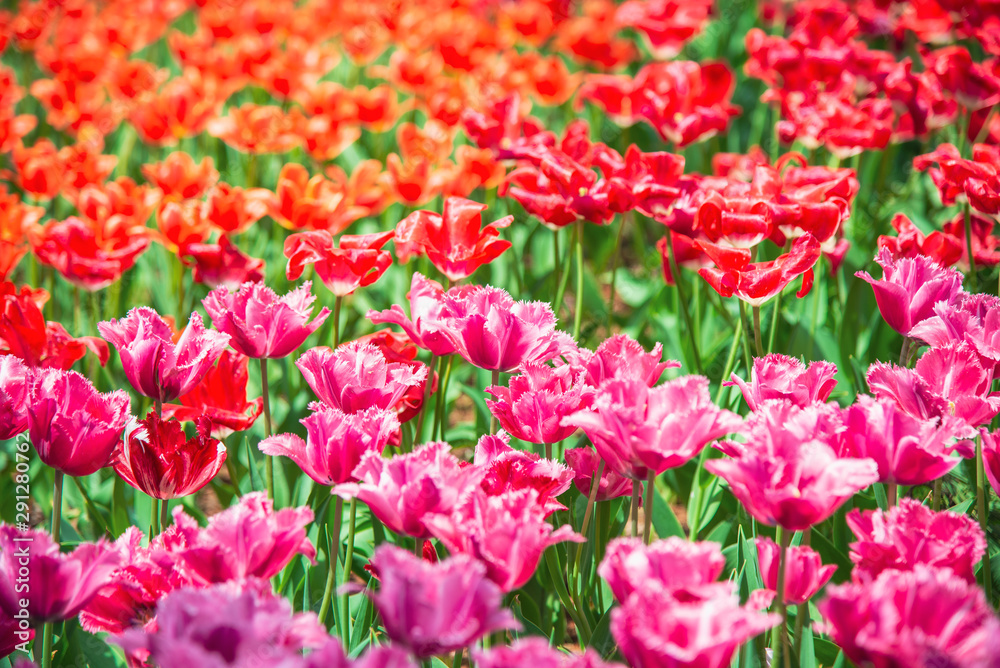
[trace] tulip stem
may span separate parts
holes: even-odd
[[[272,427],[269,398],[267,368],[267,358],[262,357],[260,360],[261,380],[262,388],[263,410],[265,421],[265,438],[269,438],[272,433]],[[266,485],[268,498],[274,501],[274,471],[273,456],[265,455],[265,462]]]
[[[910,341],[909,337],[904,337],[904,340],[901,349],[899,361],[899,366],[904,367],[908,367],[908,362],[910,350]]]
[[[743,329],[743,343],[747,377],[752,373],[752,359],[750,339],[749,324],[744,324]],[[746,307],[745,302],[739,299],[740,317],[742,323],[747,323]]]
[[[645,496],[644,515],[643,539],[644,545],[649,545],[651,537],[652,511],[653,497],[654,489],[655,471],[651,468],[647,475],[646,483],[647,487]]]
[[[151,506],[150,521],[150,529],[149,536],[150,540],[160,533],[160,501],[154,497],[150,497]]]
[[[452,668],[461,668],[464,652],[464,648],[460,648],[454,652],[454,657],[452,663]]]
[[[430,397],[432,393],[433,381],[435,372],[435,368],[438,362],[438,358],[432,354],[428,367],[428,375],[425,384],[423,399],[416,423],[414,435],[414,444],[424,442],[422,435],[422,428],[426,415],[429,410]]]
[[[544,446],[545,458],[550,460],[552,459],[552,455],[553,443],[545,443]]]
[[[981,436],[977,436],[976,441],[976,501],[978,518],[984,536],[988,535],[988,518],[987,491],[985,477],[984,459]],[[987,601],[992,602],[992,574],[988,546],[983,555],[981,571],[983,575],[983,587],[985,591]]]
[[[680,304],[682,316],[684,320],[687,333],[689,338],[696,370],[699,374],[703,373],[699,350],[689,310],[682,279],[676,260],[672,240],[672,235],[669,230],[666,236],[668,252],[668,261]]]
[[[596,501],[596,497],[599,490],[599,484],[603,475],[605,464],[601,458],[595,476],[591,478],[591,486],[588,495],[586,508],[581,528],[580,534],[587,539],[587,532]],[[574,579],[578,577],[580,564],[583,550],[581,545],[576,545],[574,559]],[[595,542],[598,537],[595,530]]]
[[[325,589],[318,615],[318,621],[323,625],[331,607],[332,595],[336,578],[337,562],[339,558],[340,531],[343,509],[343,500],[338,497],[332,510],[333,518],[333,529],[328,536],[328,543],[327,556],[329,568]]]
[[[585,221],[580,218],[577,222],[576,255],[576,265],[577,269],[576,282],[576,290],[573,335],[574,341],[579,341],[582,320],[583,300],[584,275],[583,252],[583,242]]]
[[[638,508],[642,485],[641,481],[633,480],[630,509],[631,525],[631,537],[638,537]]]
[[[741,318],[736,324],[733,337],[723,374],[720,379],[719,385],[715,399],[715,405],[721,405],[722,396],[726,388],[723,384],[728,380],[733,371],[735,364],[737,349],[741,341],[743,324]]]
[[[787,610],[784,602],[786,585],[787,554],[793,532],[785,530],[779,526],[777,530],[777,536],[780,547],[777,588],[775,600],[776,610],[782,619],[772,638],[772,659],[771,666],[777,667],[778,655],[782,655],[784,668],[790,668],[791,664],[787,640]]]
[[[352,572],[355,539],[356,519],[357,507],[356,498],[351,498],[349,505],[349,517],[347,549],[344,566],[343,583],[345,585],[349,584]],[[349,614],[349,595],[345,592],[341,600],[342,623],[345,634],[342,640],[347,641],[351,635],[351,620]]]
[[[333,349],[335,349],[339,346],[340,332],[340,319],[343,297],[339,296],[335,296],[332,319],[333,337]]]
[[[439,388],[433,427],[431,437],[433,441],[436,437],[444,441],[445,427],[446,429],[444,411],[446,407],[446,396],[454,361],[454,355],[450,355],[448,361],[443,380]]]
[[[934,481],[933,486],[932,509],[935,513],[940,509],[942,493],[942,481],[940,477]]]
[[[498,421],[496,415],[491,412],[490,425],[490,429],[489,433],[494,434],[496,433]],[[492,372],[492,380],[491,384],[494,386],[499,386],[499,370],[495,368]]]
[[[760,316],[760,307],[757,306],[752,307],[752,312],[754,328],[754,338],[757,357],[764,357],[764,352],[762,342],[762,338]]]
[[[897,505],[898,483],[894,482],[890,482],[887,486],[887,507],[891,508]]]
[[[54,543],[58,546],[60,542],[62,499],[64,472],[56,470],[55,473],[53,493],[53,509],[50,532]],[[44,624],[42,632],[42,668],[50,668],[52,663],[54,622],[49,621]]]
[[[772,320],[768,339],[767,350],[768,353],[773,352],[775,343],[778,325],[781,319],[781,301],[782,293],[780,292],[776,295],[772,312]]]
[[[162,531],[166,529],[170,523],[171,516],[169,510],[169,499],[163,499],[160,503],[160,530]]]
[[[970,285],[969,293],[975,293],[977,289],[976,267],[972,244],[972,235],[971,212],[969,202],[967,201],[963,205],[964,219],[964,224],[966,247],[966,251],[968,256],[969,268],[968,276]]]
[[[564,300],[565,294],[568,284],[569,277],[571,273],[569,264],[572,258],[572,248],[568,248],[566,254],[565,265],[560,272],[559,283],[553,308],[554,312],[557,317],[564,304]],[[574,227],[573,239],[575,244],[576,233],[576,228]],[[557,235],[561,233],[558,230],[553,233]]]
[[[560,275],[561,263],[559,248],[559,229],[553,230],[553,274],[556,299],[554,300],[552,305],[553,311],[558,318],[560,303],[557,298],[560,293],[561,279]]]
[[[611,274],[609,284],[608,332],[610,336],[612,331],[614,322],[614,312],[616,293],[616,279],[622,239],[625,228],[629,220],[631,212],[626,212],[621,217],[612,256]]]
[[[807,617],[809,616],[808,605],[808,601],[797,605],[797,610],[795,627],[793,641],[793,652],[795,656],[800,656],[801,648],[801,640]],[[807,547],[810,545],[811,537],[811,528],[808,528],[803,531],[802,539],[800,544]]]

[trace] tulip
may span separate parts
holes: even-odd
[[[526,636],[516,640],[511,646],[503,645],[486,650],[473,650],[473,657],[478,668],[514,668],[530,666],[536,668],[624,668],[616,663],[610,664],[602,661],[599,654],[592,648],[588,648],[582,656],[564,652],[551,646],[547,639],[530,636]]]
[[[807,366],[797,359],[778,354],[770,354],[760,358],[755,358],[749,384],[733,374],[730,381],[723,384],[727,386],[737,385],[741,389],[743,396],[751,411],[755,411],[763,402],[773,399],[786,399],[802,409],[815,401],[825,402],[838,381],[834,379],[837,369],[834,364],[823,361],[812,362]]]
[[[897,506],[885,511],[878,510],[866,511],[855,509],[846,514],[846,522],[858,540],[851,544],[851,560],[855,564],[854,577],[857,582],[873,580],[887,570],[911,571],[921,564],[931,567],[951,569],[957,576],[974,585],[976,581],[975,570],[986,549],[985,535],[975,521],[964,515],[949,511],[935,512],[913,499],[903,498]]]
[[[136,307],[125,318],[98,323],[98,331],[118,350],[126,377],[138,392],[159,402],[170,401],[191,391],[209,371],[229,342],[229,335],[205,329],[199,313],[192,313],[187,327],[175,343],[170,325],[150,307]]]
[[[259,447],[266,455],[290,457],[311,478],[319,484],[329,486],[357,480],[354,473],[365,453],[371,451],[381,454],[392,435],[399,427],[399,422],[395,414],[382,408],[374,407],[354,413],[346,413],[336,408],[324,407],[301,421],[308,433],[306,441],[293,434],[281,434],[266,438],[260,442]]]
[[[854,664],[880,667],[945,665],[964,666],[991,666],[1000,654],[1000,621],[993,612],[981,589],[967,582],[949,569],[934,568],[919,564],[911,571],[885,570],[875,580],[830,587],[826,599],[817,604],[831,638]]]
[[[392,255],[381,248],[394,237],[392,231],[379,234],[355,235],[345,235],[339,238],[339,246],[335,246],[331,233],[322,230],[294,234],[285,239],[284,253],[288,261],[286,275],[289,281],[298,280],[307,264],[313,264],[316,272],[325,286],[338,297],[347,296],[360,287],[370,285],[379,279],[392,263]]]
[[[426,517],[438,514],[450,515],[461,502],[479,486],[485,472],[478,467],[466,466],[450,452],[450,447],[444,442],[432,442],[419,447],[411,453],[397,454],[387,459],[374,450],[365,452],[352,473],[359,482],[338,484],[332,491],[343,498],[358,498],[366,504],[374,515],[392,531],[422,539],[428,538],[432,535],[424,523]]]
[[[380,312],[370,311],[366,316],[375,324],[384,324],[389,323],[399,325],[415,344],[437,356],[452,354],[456,349],[451,337],[447,335],[449,324],[447,320],[449,313],[444,297],[445,292],[441,284],[426,278],[418,272],[412,276],[410,292],[406,295],[410,305],[410,318],[407,318],[400,305],[394,305],[389,309]],[[464,288],[454,288],[446,294],[457,295],[467,290]]]
[[[815,595],[831,578],[837,569],[836,565],[823,565],[819,554],[807,546],[793,546],[787,548],[784,566],[784,605],[800,605],[805,603]],[[764,587],[776,592],[778,588],[780,547],[768,537],[757,537],[756,544],[759,565]]]
[[[819,241],[812,235],[807,233],[795,240],[788,252],[771,261],[753,263],[750,249],[725,247],[699,240],[699,245],[708,255],[716,266],[700,269],[699,274],[723,297],[736,296],[750,306],[758,307],[778,294],[796,277],[802,276],[802,285],[796,295],[801,298],[811,290],[813,279],[812,268],[819,259],[821,252]]]
[[[0,440],[5,440],[13,438],[28,429],[28,407],[27,402],[30,371],[19,358],[11,355],[0,356]]]
[[[28,382],[27,397],[29,437],[42,461],[59,472],[76,477],[89,475],[110,464],[128,418],[129,410],[129,396],[123,389],[107,394],[99,393],[85,377],[75,372],[52,369],[40,369],[33,372]]]
[[[678,537],[670,537],[645,545],[638,538],[620,538],[612,540],[607,547],[607,553],[598,568],[598,574],[607,582],[618,603],[624,604],[633,593],[652,585],[662,589],[677,599],[688,601],[704,600],[718,594],[718,585],[725,587],[728,596],[728,584],[716,582],[723,570],[726,562],[717,543],[709,542],[690,542]]]
[[[212,288],[238,289],[242,284],[259,282],[264,280],[265,261],[244,255],[226,236],[222,236],[217,244],[205,243],[191,243],[184,248],[182,261],[187,265],[193,264],[192,275],[194,282],[207,285]]]
[[[169,154],[162,162],[143,165],[141,170],[146,180],[159,188],[165,197],[175,195],[181,199],[199,199],[219,180],[219,172],[215,170],[213,159],[207,156],[197,165],[190,155],[180,150]]]
[[[603,462],[595,451],[587,447],[565,450],[564,455],[567,464],[575,473],[574,484],[581,494],[589,498],[594,478]],[[603,467],[594,501],[604,501],[632,494],[632,480],[612,470],[608,467]]]
[[[193,422],[202,415],[211,420],[211,433],[214,438],[223,439],[235,432],[248,430],[262,413],[263,398],[259,397],[252,401],[247,401],[246,394],[249,360],[241,354],[225,349],[218,358],[218,363],[207,372],[199,384],[177,399],[180,404],[163,404],[163,414],[165,418],[173,417],[183,421]]]
[[[520,625],[509,611],[502,608],[503,591],[487,578],[486,566],[469,556],[460,554],[438,563],[430,563],[392,545],[383,545],[376,550],[372,560],[379,573],[380,587],[371,597],[382,619],[389,639],[422,659],[464,648],[486,634],[505,629],[520,630]]]
[[[152,410],[144,420],[137,421],[127,430],[122,444],[116,452],[115,470],[129,485],[156,499],[179,498],[193,494],[209,483],[221,469],[226,459],[226,448],[222,443],[210,437],[211,420],[203,415],[196,419],[197,436],[188,440],[179,421],[162,419]]]
[[[985,430],[981,430],[982,446],[984,465],[984,472],[991,485],[998,495],[1000,495],[1000,432],[988,432]]]
[[[307,282],[280,298],[269,288],[261,283],[244,283],[237,292],[231,293],[224,287],[212,291],[202,302],[216,329],[230,336],[230,345],[240,353],[254,359],[266,358],[273,359],[282,358],[294,352],[329,317],[330,311],[324,307],[310,323],[315,296],[310,293],[311,283]]]
[[[582,368],[586,373],[586,382],[594,388],[600,388],[607,379],[639,380],[650,387],[656,385],[664,371],[671,368],[679,368],[681,363],[673,360],[662,361],[662,344],[656,343],[648,354],[639,343],[625,334],[617,334],[604,340],[595,351],[579,348],[567,352],[565,356],[571,365]]]
[[[572,485],[573,473],[564,465],[550,459],[541,459],[538,455],[513,449],[509,444],[510,436],[501,431],[498,435],[485,435],[480,438],[475,449],[473,464],[483,470],[482,488],[491,496],[497,496],[511,490],[532,489],[538,493],[538,500],[547,514],[566,508],[555,499]]]
[[[0,606],[7,615],[15,615],[24,607],[20,601],[27,599],[27,611],[33,625],[65,620],[75,617],[108,581],[120,560],[119,554],[105,542],[81,543],[71,552],[63,554],[47,532],[40,530],[25,531],[3,524],[0,528]],[[29,589],[17,586],[19,577],[21,582],[31,582]],[[18,575],[25,567],[28,572],[27,579]]]
[[[510,592],[524,585],[532,576],[546,548],[563,541],[583,542],[584,538],[575,533],[568,524],[555,529],[545,521],[545,511],[539,501],[539,494],[534,489],[522,489],[491,496],[481,490],[463,499],[450,515],[441,514],[425,516],[423,521],[428,530],[453,554],[471,555],[486,565],[488,577],[499,585],[504,592]]]
[[[529,362],[520,367],[519,374],[511,377],[507,387],[491,386],[485,390],[496,399],[486,401],[486,405],[504,429],[516,438],[536,444],[552,444],[566,439],[576,431],[576,426],[560,426],[563,418],[587,407],[594,393],[593,389],[584,383],[584,373],[571,366],[553,367],[545,363]]]
[[[68,281],[76,286],[92,292],[109,286],[121,278],[124,273],[133,267],[138,257],[148,249],[151,238],[144,232],[145,228],[135,229],[120,225],[93,225],[73,216],[60,221],[53,220],[33,230],[30,235],[33,250],[40,262],[54,268]]]

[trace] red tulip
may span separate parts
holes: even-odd
[[[804,296],[811,289],[813,277],[812,267],[820,257],[820,243],[808,232],[794,241],[789,252],[772,261],[753,263],[751,251],[747,249],[727,248],[703,241],[697,242],[717,266],[700,269],[699,274],[723,297],[735,296],[752,306],[760,306],[783,290],[796,277],[802,275],[802,287],[797,293],[798,298]]]
[[[192,199],[199,198],[211,188],[219,179],[219,173],[215,170],[212,158],[206,157],[197,165],[191,156],[184,152],[178,151],[168,155],[162,162],[143,165],[141,169],[144,177],[158,187],[166,197],[175,196],[180,199]]]
[[[31,231],[30,237],[33,250],[40,262],[54,268],[68,281],[86,290],[94,291],[107,287],[121,278],[122,274],[132,268],[138,257],[149,247],[149,237],[143,229],[136,229],[131,226],[110,224],[98,226],[89,224],[73,215],[61,221],[52,221]]]
[[[225,349],[219,357],[217,364],[209,369],[201,381],[188,392],[178,398],[179,404],[163,404],[163,414],[165,418],[173,417],[180,420],[193,422],[202,415],[210,419],[212,437],[223,439],[235,432],[246,431],[251,427],[262,412],[263,398],[259,397],[247,402],[246,394],[249,361],[247,357]]]
[[[392,263],[392,254],[380,248],[394,236],[394,231],[362,235],[345,235],[339,238],[339,247],[335,246],[332,235],[324,230],[293,234],[285,239],[284,253],[288,261],[286,275],[289,281],[299,279],[306,264],[313,264],[316,272],[326,287],[336,295],[342,297],[353,293],[357,288],[369,285],[377,281]]]
[[[127,428],[123,442],[116,452],[115,470],[129,485],[157,499],[179,498],[193,494],[209,483],[221,469],[226,459],[226,449],[223,444],[209,436],[212,428],[210,419],[204,416],[195,419],[197,435],[191,439],[187,438],[179,421],[162,419],[152,410],[144,420],[136,421]]]
[[[75,372],[52,369],[37,369],[30,376],[27,396],[29,437],[41,460],[51,467],[68,475],[77,477],[89,475],[112,463],[114,452],[119,442],[129,414],[129,396],[123,389],[107,394],[100,394],[85,377]]]
[[[222,286],[227,289],[236,289],[244,283],[262,282],[264,278],[265,261],[244,255],[226,236],[222,236],[217,244],[205,243],[190,243],[181,252],[183,264],[193,266],[192,277],[195,282],[205,284],[212,288]]]

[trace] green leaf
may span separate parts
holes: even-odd
[[[612,609],[607,610],[598,621],[594,629],[589,646],[596,650],[605,660],[609,658],[617,651],[617,646],[611,634],[610,625]]]
[[[680,523],[672,509],[659,493],[653,493],[653,510],[652,523],[659,538],[666,538],[672,536],[684,538],[685,534]]]
[[[848,556],[844,553],[837,549],[831,541],[819,531],[812,531],[812,548],[820,554],[824,563],[833,564],[837,565],[837,570],[834,574],[832,580],[839,583],[845,581],[850,575],[852,564]]]

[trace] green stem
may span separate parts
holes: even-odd
[[[668,262],[670,267],[681,308],[682,316],[684,320],[691,347],[696,369],[699,374],[703,374],[699,348],[695,337],[694,330],[685,293],[683,282],[676,260],[672,240],[672,234],[668,231],[666,236],[668,252]]]
[[[715,405],[721,405],[722,396],[726,388],[723,384],[728,380],[733,371],[737,352],[742,336],[743,324],[741,318],[736,324],[732,341],[723,374],[716,394],[715,401]]]
[[[591,485],[587,499],[587,504],[583,520],[581,527],[580,534],[586,538],[589,525],[596,501],[600,481],[603,475],[605,464],[601,458],[595,476],[591,478]],[[573,571],[574,575],[570,582],[575,582],[579,575],[579,571],[583,549],[582,545],[576,545],[575,550]]]
[[[50,530],[53,542],[58,546],[60,542],[62,499],[64,472],[56,470],[55,473],[53,493],[53,510]],[[49,621],[44,624],[42,638],[42,668],[51,668],[52,659],[54,622]]]
[[[752,359],[750,338],[749,331],[750,327],[744,323],[743,329],[744,349],[744,357],[746,366],[747,378],[752,372]],[[747,322],[746,307],[745,302],[739,299],[740,316],[741,322]]]
[[[435,367],[439,359],[432,354],[428,367],[428,375],[425,384],[423,400],[417,418],[414,435],[414,443],[420,443],[424,442],[422,435],[422,429],[425,418],[429,410],[430,401],[435,371]]]
[[[455,651],[452,663],[452,668],[461,668],[464,652],[464,648],[460,648]]]
[[[556,316],[558,316],[564,305],[564,300],[570,274],[570,264],[572,257],[571,249],[567,249],[564,265],[560,273],[560,280],[553,309]],[[574,227],[573,235],[573,243],[575,243],[576,235],[578,228]],[[560,233],[558,230],[553,233],[557,235]]]
[[[968,255],[969,269],[968,275],[970,287],[969,293],[975,293],[977,290],[977,285],[976,268],[972,245],[972,236],[971,213],[969,202],[967,201],[963,205],[966,247],[966,251]]]
[[[343,500],[338,496],[332,509],[333,519],[333,528],[328,537],[328,545],[327,556],[329,569],[323,597],[318,615],[318,621],[323,625],[330,610],[336,576],[337,562],[339,558],[340,532],[343,510]]]
[[[267,358],[260,358],[260,365],[262,389],[263,406],[263,410],[265,421],[265,438],[269,438],[272,433],[272,427],[269,398],[267,368]],[[274,501],[274,471],[273,456],[266,454],[265,459],[266,485],[268,497]]]
[[[165,499],[160,502],[160,527],[161,531],[165,530],[169,525],[171,516],[169,510],[169,500]]]
[[[156,413],[158,417],[162,418],[162,401],[159,399],[154,399],[154,405]]]
[[[352,498],[349,504],[349,514],[348,537],[347,549],[344,566],[343,581],[345,585],[349,583],[352,573],[355,538],[357,505],[356,499]],[[349,614],[349,597],[345,592],[341,602],[341,615],[343,628],[345,633],[343,640],[350,638],[351,634],[351,622]]]
[[[638,508],[642,485],[641,481],[633,480],[632,489],[630,508],[631,528],[631,537],[638,537]]]
[[[444,413],[446,406],[446,398],[454,361],[455,355],[450,355],[448,361],[443,380],[439,388],[438,397],[434,419],[434,427],[432,430],[432,441],[436,438],[444,440],[444,436],[446,427],[446,417]]]
[[[756,352],[756,357],[764,357],[764,352],[762,342],[760,315],[760,307],[755,305],[752,309],[754,328],[754,336]]]
[[[984,459],[982,447],[982,436],[977,436],[976,441],[976,502],[978,519],[985,537],[988,532],[988,509],[987,498],[988,492],[985,477]],[[989,547],[984,551],[981,570],[983,577],[983,587],[985,591],[987,601],[992,602],[992,574],[990,560]]]
[[[940,477],[933,482],[933,488],[932,509],[935,513],[940,509],[942,493],[942,481]]]
[[[242,496],[239,484],[239,478],[236,466],[236,462],[238,446],[238,441],[234,449],[230,449],[227,443],[227,449],[226,466],[234,492],[238,498]]]
[[[150,528],[150,539],[156,536],[160,533],[160,500],[150,496],[151,505]]]
[[[791,664],[788,650],[787,631],[787,611],[784,600],[786,585],[787,552],[792,538],[792,532],[785,530],[779,526],[777,530],[777,536],[780,547],[777,588],[775,600],[776,610],[782,619],[772,638],[772,661],[771,666],[778,666],[778,656],[783,656],[784,668],[790,668]]]
[[[904,340],[901,349],[899,361],[899,366],[904,367],[908,366],[908,362],[910,351],[910,341],[909,337],[904,337]]]
[[[651,537],[652,509],[655,473],[654,469],[650,469],[647,475],[646,484],[647,486],[645,499],[644,514],[643,541],[645,545],[649,545]]]
[[[801,656],[801,644],[802,634],[805,627],[806,620],[809,615],[808,606],[808,602],[797,605],[796,619],[793,643],[793,652],[795,656]],[[808,547],[810,545],[811,533],[811,528],[806,528],[803,533],[801,545]]]
[[[559,229],[553,230],[553,277],[554,281],[553,285],[555,298],[552,304],[553,312],[558,316],[559,309],[561,305],[559,300],[560,288],[562,285],[560,274],[561,264],[561,260],[559,248]]]
[[[581,642],[581,646],[586,646],[590,642],[591,630],[586,618],[576,607],[568,593],[556,546],[553,546],[545,550],[544,559],[560,602],[570,615],[577,627]]]
[[[583,253],[583,242],[585,221],[581,219],[577,221],[576,264],[577,271],[576,280],[575,310],[574,315],[573,337],[575,341],[579,341],[580,332],[582,321],[583,299],[584,274]]]
[[[495,415],[491,412],[490,425],[490,434],[496,434],[498,421]],[[495,386],[499,385],[499,370],[495,368],[492,372],[492,385]]]
[[[775,296],[773,311],[771,326],[768,339],[767,352],[771,353],[774,349],[778,324],[781,321],[780,312],[782,293],[780,292]]]
[[[631,212],[627,212],[621,217],[612,256],[611,274],[609,284],[608,332],[611,333],[613,327],[614,317],[614,310],[616,295],[616,279],[622,239],[625,228],[631,216]]]
[[[333,335],[333,349],[337,348],[339,344],[340,332],[340,319],[343,297],[339,295],[335,297],[332,319]]]

